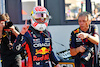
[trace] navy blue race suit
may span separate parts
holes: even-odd
[[[10,47],[9,48],[9,43],[11,40],[11,43],[14,43],[14,41],[16,38],[16,37],[12,32],[12,31],[7,32],[6,30],[8,30],[4,28],[3,31],[3,33],[1,45],[1,55],[2,63],[2,67],[21,67],[21,58],[20,53],[19,55],[16,51],[15,53],[14,51],[9,49]],[[16,26],[15,28],[17,30],[18,30]]]
[[[71,38],[70,38],[70,48],[76,48],[79,47],[80,45],[88,45],[90,47],[92,46],[92,47],[96,47],[94,48],[95,52],[94,53],[96,54],[94,56],[95,59],[97,58],[97,53],[96,52],[98,51],[95,49],[99,46],[96,45],[90,42],[87,38],[86,39],[83,39],[83,41],[80,38],[77,37],[77,35],[78,33],[84,32],[80,30],[80,28],[75,29],[74,31],[72,31],[72,33],[71,33]],[[86,64],[81,63],[81,59],[80,58],[83,55],[83,53],[79,53],[77,55],[73,57],[75,58],[75,67],[81,67],[81,66],[85,66],[85,67],[92,67],[91,65],[92,65],[93,57],[91,56],[90,60],[88,62],[86,62]],[[84,33],[87,33],[91,35],[94,36],[94,34],[98,34],[98,29],[97,26],[92,24],[89,27],[88,31]],[[96,65],[97,61],[95,61],[95,63],[94,63]],[[97,66],[94,66],[97,67]],[[84,43],[83,43],[84,42]],[[96,58],[95,57],[96,57]]]
[[[14,42],[14,46],[13,49],[17,51],[22,51],[23,49],[24,48],[25,48],[28,58],[28,67],[49,67],[49,62],[52,61],[56,64],[58,64],[56,57],[55,57],[53,52],[52,49],[51,35],[50,34],[47,30],[43,31],[43,33],[41,33],[41,32],[36,30],[32,27],[30,26],[29,30],[23,35],[20,34],[17,38],[15,44]]]

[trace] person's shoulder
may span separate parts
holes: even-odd
[[[79,28],[77,28],[73,30],[72,33],[77,34],[75,33],[79,33]]]
[[[46,30],[45,31],[50,33],[50,31]]]
[[[46,30],[43,32],[51,34],[50,31]]]
[[[51,38],[51,34],[48,30],[44,30],[43,33],[49,35]]]

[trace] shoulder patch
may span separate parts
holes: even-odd
[[[79,28],[73,31],[75,33],[73,34],[78,33],[79,33]]]

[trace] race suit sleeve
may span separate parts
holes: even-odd
[[[50,62],[51,60],[54,64],[55,65],[59,64],[58,63],[58,61],[55,56],[52,50],[50,56]]]
[[[26,41],[26,37],[29,37],[29,33],[27,32],[23,35],[19,34],[15,41],[13,45],[13,50],[19,52],[21,52],[27,43]]]

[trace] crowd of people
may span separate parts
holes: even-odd
[[[22,67],[21,61],[22,59],[21,54],[23,54],[28,57],[27,65],[26,63],[25,66],[28,67],[53,67],[55,65],[57,67],[61,67],[54,53],[53,54],[52,45],[52,38],[50,32],[47,30],[46,29],[49,23],[50,16],[48,11],[45,7],[39,6],[35,6],[37,7],[34,7],[31,13],[30,25],[27,24],[27,20],[26,19],[25,23],[22,28],[21,32],[19,32],[18,28],[15,26],[13,24],[10,20],[10,18],[8,14],[1,14],[0,17],[0,37],[1,53],[2,67]],[[94,64],[94,67],[98,67],[97,58],[97,50],[99,42],[98,29],[97,25],[91,24],[92,20],[91,18],[91,14],[88,12],[80,12],[77,18],[78,19],[79,27],[71,32],[70,42],[69,47],[70,45],[70,53],[73,58],[74,60],[75,58],[75,67],[92,67]],[[98,16],[94,15],[94,20],[96,16],[97,17]],[[27,54],[22,53],[23,51]]]
[[[91,17],[93,22],[94,21],[100,21],[100,10],[99,12],[98,8],[95,8],[92,12]],[[70,15],[74,15],[74,13],[70,13],[72,12],[70,11],[69,15],[66,15],[66,20],[77,20],[79,15],[82,11],[81,7],[80,9],[79,7],[77,14],[76,12],[75,15],[76,16],[72,16]]]

